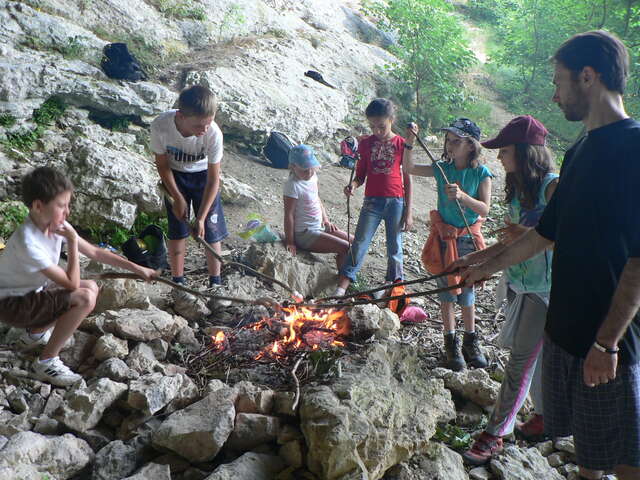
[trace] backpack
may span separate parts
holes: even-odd
[[[139,265],[154,269],[166,269],[169,267],[167,261],[167,251],[163,231],[158,225],[149,225],[142,231],[138,237],[130,237],[122,246],[122,250],[127,259]]]
[[[266,144],[263,149],[263,154],[271,163],[273,167],[283,169],[288,168],[289,163],[288,160],[288,155],[290,150],[294,145],[292,141],[284,134],[276,131],[272,131]]]
[[[358,142],[356,138],[352,136],[347,136],[340,144],[341,156],[340,161],[340,165],[347,168],[351,169],[355,166],[358,156],[357,147],[358,149]]]
[[[131,81],[136,82],[141,80],[145,80],[149,77],[143,70],[137,59],[130,53],[125,43],[112,43],[106,45],[103,50],[104,55],[101,62],[101,66],[106,75],[111,78]]]
[[[388,308],[399,316],[401,316],[403,311],[408,305],[410,302],[409,296],[404,298],[395,300],[389,300],[387,307]],[[404,295],[406,292],[404,285],[392,287],[388,295],[390,297]]]

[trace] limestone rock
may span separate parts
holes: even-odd
[[[201,298],[191,295],[173,295],[174,303],[173,308],[177,314],[191,321],[199,321],[211,314],[211,312],[205,301]]]
[[[465,469],[461,456],[442,444],[437,442],[432,442],[425,454],[415,455],[408,462],[404,462],[392,468],[385,476],[385,480],[468,480],[469,478]]]
[[[229,175],[223,175],[221,179],[220,192],[222,201],[225,203],[235,204],[245,206],[254,202],[258,202],[259,198],[253,187],[241,182]]]
[[[97,360],[102,361],[111,358],[125,358],[129,353],[127,341],[119,338],[111,334],[106,334],[98,338],[94,347],[94,356]]]
[[[95,372],[97,377],[106,377],[117,382],[126,382],[130,380],[139,378],[139,373],[131,368],[122,360],[118,358],[109,358],[99,365]]]
[[[572,435],[569,437],[561,437],[556,439],[554,443],[554,447],[558,450],[572,454],[575,454],[575,446]]]
[[[399,330],[401,325],[398,316],[388,309],[381,309],[375,305],[369,304],[367,305],[358,305],[349,310],[348,315],[351,321],[351,336],[357,340],[366,340],[374,335],[380,339],[385,339]]]
[[[126,361],[127,366],[138,373],[144,375],[160,369],[161,365],[156,359],[151,348],[146,343],[138,343],[131,351]]]
[[[538,480],[543,478],[546,480],[562,480],[563,478],[556,470],[549,465],[547,461],[540,453],[537,449],[533,448],[522,449],[508,444],[504,449],[502,453],[492,458],[490,463],[491,471],[501,480]]]
[[[236,403],[236,411],[239,413],[253,413],[270,414],[274,405],[275,392],[267,388],[261,388],[249,382],[243,381],[233,385],[238,393],[238,399]]]
[[[169,465],[162,465],[155,463],[149,463],[143,467],[135,474],[131,476],[125,478],[122,480],[171,480],[170,469]]]
[[[472,480],[490,480],[492,477],[490,472],[484,467],[475,467],[477,468],[472,468],[469,472],[469,479]]]
[[[280,242],[273,244],[252,244],[246,255],[247,260],[256,270],[279,280],[304,295],[319,295],[334,287],[337,280],[335,266],[330,262],[319,261],[318,257],[306,252],[301,251],[294,257],[289,254]]]
[[[152,435],[152,441],[155,448],[163,448],[174,452],[192,462],[204,462],[213,459],[219,452],[233,430],[235,414],[234,404],[236,399],[236,393],[232,388],[225,387],[210,394],[203,399],[185,408],[170,415]]]
[[[496,381],[492,380],[486,370],[482,369],[470,369],[457,372],[447,371],[444,378],[446,387],[459,396],[476,404],[485,407],[493,406],[496,400],[500,386]]]
[[[236,416],[234,429],[225,445],[234,450],[241,451],[248,451],[264,443],[275,442],[277,437],[280,425],[280,421],[278,417],[249,413],[240,413]]]
[[[10,472],[9,476],[4,476],[0,478],[25,478],[33,479],[41,476],[48,475],[54,478],[66,479],[71,478],[92,461],[94,454],[86,442],[69,434],[56,437],[49,437],[31,432],[23,432],[12,436],[0,452],[0,475],[3,470]],[[38,476],[23,476],[30,472],[36,471]],[[16,470],[23,473],[16,474]]]
[[[152,415],[160,410],[175,400],[184,399],[185,404],[194,398],[198,391],[192,388],[192,381],[185,375],[181,374],[171,377],[162,375],[161,373],[153,373],[142,376],[138,380],[130,381],[127,402],[130,407],[139,410],[148,415]],[[184,398],[188,396],[191,398]]]
[[[76,330],[73,335],[72,340],[69,347],[62,350],[59,355],[61,360],[70,368],[75,371],[87,365],[87,360],[92,354],[97,338],[97,337],[83,331]]]
[[[204,480],[235,480],[240,479],[263,480],[272,480],[284,467],[282,460],[276,456],[247,452],[237,459],[230,463],[221,465],[210,475]]]
[[[105,410],[115,402],[128,388],[125,384],[115,382],[106,378],[100,378],[95,382],[88,385],[83,384],[70,389],[65,396],[64,401],[54,418],[66,425],[69,429],[80,431],[85,431],[94,428],[100,420]]]
[[[294,468],[301,468],[303,465],[303,453],[301,445],[299,441],[290,441],[281,446],[278,452],[280,457],[284,460],[287,465]]]
[[[386,470],[418,453],[427,451],[437,423],[452,419],[455,415],[453,403],[441,380],[431,378],[421,362],[418,349],[395,343],[373,344],[364,352],[362,360],[350,359],[343,361],[342,376],[327,385],[308,386],[303,389],[300,411],[301,425],[308,448],[307,467],[321,478],[335,479],[364,470],[371,480],[380,479]]]
[[[146,342],[158,338],[170,340],[183,328],[187,326],[187,322],[182,318],[172,315],[152,305],[148,310],[128,309],[124,309],[117,311],[107,311],[100,316],[104,319],[103,327],[105,331],[124,339]]]
[[[142,294],[138,288],[139,282],[129,279],[111,279],[109,280],[101,280],[97,282],[100,288],[100,293],[97,299],[93,313],[96,314],[104,312],[108,310],[117,310],[128,307],[132,303],[141,301],[138,299]]]
[[[124,444],[121,440],[117,440],[110,443],[97,452],[93,466],[92,480],[119,480],[133,472],[136,467],[136,452],[134,448]]]

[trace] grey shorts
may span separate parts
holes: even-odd
[[[475,303],[474,287],[461,289],[461,294],[455,295],[449,292],[444,292],[437,294],[441,302],[457,303],[462,307],[469,307]],[[456,243],[457,243],[458,256],[461,257],[476,250],[473,241],[473,239],[469,236],[457,237]],[[448,286],[448,282],[447,277],[441,277],[436,280],[436,283],[439,288],[443,288]],[[441,242],[441,248],[443,256],[446,246],[445,242]]]
[[[543,371],[544,424],[546,433],[553,437],[573,435],[578,465],[595,470],[611,470],[617,465],[627,465],[640,468],[640,364],[628,365],[619,365],[615,380],[595,387],[586,387],[583,378],[583,359],[570,354],[545,336],[543,355]]]
[[[315,242],[320,235],[320,234],[324,233],[324,229],[307,229],[301,232],[295,232],[295,240],[296,246],[302,249],[308,250]]]

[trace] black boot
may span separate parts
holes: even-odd
[[[487,368],[488,363],[478,344],[478,338],[476,332],[465,332],[462,348],[462,352],[467,363],[467,364],[476,368]]]
[[[446,366],[454,371],[459,371],[465,369],[465,362],[462,355],[460,338],[454,333],[447,334],[444,334],[444,342],[446,357]]]

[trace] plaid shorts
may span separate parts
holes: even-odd
[[[586,387],[583,378],[583,369],[584,359],[571,355],[545,336],[542,376],[543,380],[544,420],[545,431],[552,437],[573,435],[578,465],[595,470],[611,470],[617,465],[640,467],[640,364],[628,365],[619,365],[615,380],[595,387]]]
[[[4,298],[0,300],[0,322],[8,324],[14,327],[23,328],[38,328],[46,326],[54,322],[58,317],[66,312],[70,309],[70,291],[56,287],[52,287],[37,292],[33,291],[23,296],[13,296]]]

